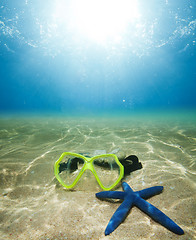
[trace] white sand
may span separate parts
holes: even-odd
[[[134,119],[128,118],[119,120],[103,119],[90,120],[86,119],[49,119],[45,118],[39,119],[0,119],[0,239],[21,239],[40,239],[119,239],[196,239],[196,163],[196,127],[193,121],[165,121],[146,119]],[[184,230],[185,234],[181,236],[176,235],[152,220],[137,208],[133,207],[130,213],[122,224],[109,236],[105,236],[104,232],[110,218],[121,203],[115,202],[101,201],[95,197],[95,193],[101,190],[91,176],[88,180],[81,180],[80,184],[72,191],[65,190],[58,183],[53,174],[53,165],[63,151],[69,151],[92,154],[96,150],[103,150],[109,152],[115,149],[119,149],[119,154],[136,154],[143,165],[142,169],[134,172],[124,179],[135,190],[140,190],[149,187],[159,185],[164,186],[164,192],[147,200],[173,219]],[[121,191],[121,186],[117,189]]]

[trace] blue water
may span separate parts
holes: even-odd
[[[0,6],[0,113],[56,113],[72,115],[77,113],[83,115],[89,114],[116,113],[120,114],[153,111],[196,110],[196,98],[195,94],[196,84],[196,47],[195,38],[196,21],[195,0],[156,1],[152,0],[146,2],[137,0],[137,7],[140,17],[131,22],[120,36],[120,40],[117,44],[111,35],[101,44],[88,37],[88,34],[70,28],[68,22],[74,22],[74,16],[62,19],[62,15],[67,16],[71,1],[64,2],[56,0],[44,2],[29,0],[23,0],[17,2],[2,0]],[[56,6],[60,6],[61,13],[56,12]],[[100,22],[102,14],[100,11]],[[96,32],[96,25],[93,30]],[[112,5],[108,15],[112,10]],[[56,18],[53,13],[57,13]]]
[[[0,215],[0,239],[36,240],[45,239],[103,239],[106,225],[120,203],[102,202],[95,198],[95,193],[101,190],[93,176],[84,177],[74,191],[64,190],[55,178],[53,168],[55,161],[65,152],[88,153],[91,157],[101,152],[116,153],[118,157],[136,155],[144,167],[123,179],[135,190],[139,190],[158,185],[164,186],[164,192],[148,200],[182,227],[185,233],[180,239],[193,239],[196,235],[196,190],[195,186],[196,166],[196,56],[196,0],[46,0],[28,0],[12,1],[0,0],[0,200],[1,204]],[[178,235],[171,233],[138,210],[134,208],[126,219],[110,237],[110,239],[179,239]],[[118,189],[123,190],[119,184]]]

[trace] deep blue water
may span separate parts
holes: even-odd
[[[51,112],[67,114],[77,113],[81,114],[114,113],[132,113],[140,111],[191,110],[196,110],[196,27],[196,0],[166,0],[135,1],[141,17],[132,21],[127,27],[125,32],[119,34],[121,39],[117,44],[114,40],[114,36],[110,36],[101,44],[91,39],[81,31],[72,30],[68,24],[75,19],[70,13],[69,8],[72,1],[43,1],[33,0],[7,1],[3,0],[0,5],[0,113],[44,113]],[[98,22],[102,20],[102,11],[100,13]],[[56,6],[60,6],[61,12],[56,11]],[[111,3],[111,9],[108,13],[108,19],[113,7]],[[69,16],[62,19],[62,15]],[[93,27],[96,33],[96,26]]]

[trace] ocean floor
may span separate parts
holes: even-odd
[[[40,117],[2,117],[0,119],[0,239],[40,240],[71,239],[158,239],[176,239],[181,240],[196,239],[196,118],[187,116],[182,118],[177,116],[157,117],[134,117],[128,116],[120,118],[106,118],[100,117],[96,118]],[[115,152],[119,156],[134,154],[138,156],[143,168],[132,173],[124,179],[134,190],[140,190],[149,187],[159,185],[164,186],[164,192],[147,200],[166,214],[184,230],[185,234],[181,236],[176,235],[157,223],[137,208],[133,207],[126,219],[111,235],[105,237],[104,232],[111,217],[121,203],[117,202],[101,201],[95,197],[95,193],[101,190],[91,174],[87,173],[73,190],[65,190],[54,177],[53,164],[60,156],[65,151],[80,153],[87,153],[91,155],[104,152]],[[120,184],[117,189],[122,190]]]

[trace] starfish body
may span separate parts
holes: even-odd
[[[171,231],[179,235],[185,234],[184,233],[184,231],[172,220],[162,212],[154,206],[148,202],[144,200],[162,192],[163,188],[163,186],[157,186],[134,192],[129,185],[125,182],[123,182],[122,185],[124,192],[118,191],[105,191],[98,193],[96,193],[96,197],[97,197],[101,199],[103,198],[122,199],[123,201],[122,203],[113,215],[108,224],[105,231],[105,235],[108,235],[114,231],[126,217],[132,206],[135,206],[139,208],[148,215],[154,220],[162,225]]]

